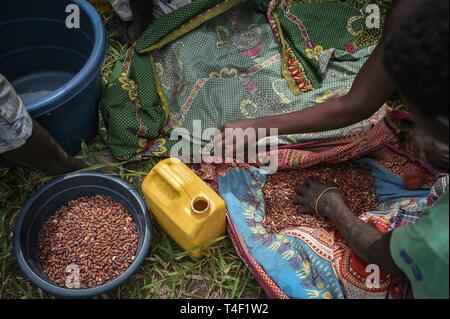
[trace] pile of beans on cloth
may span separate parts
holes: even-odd
[[[54,214],[46,223],[41,232],[38,245],[39,249],[39,259],[44,271],[52,281],[61,287],[76,289],[85,289],[98,287],[115,279],[127,270],[134,261],[138,247],[139,239],[136,226],[129,212],[119,203],[109,198],[101,196],[84,197],[71,201]],[[72,283],[74,273],[79,277],[77,286],[68,286],[68,277]]]
[[[331,229],[332,227],[326,219],[320,217],[314,212],[307,214],[302,214],[298,213],[299,205],[295,203],[296,193],[295,189],[297,185],[305,185],[308,178],[313,177],[322,183],[335,184],[340,188],[350,209],[358,216],[364,213],[375,210],[379,206],[376,193],[375,180],[369,167],[363,164],[352,162],[351,161],[334,165],[332,164],[323,164],[308,168],[292,170],[285,170],[269,176],[263,190],[264,194],[266,210],[266,218],[263,226],[270,232],[278,233],[283,230],[295,227],[306,227]]]

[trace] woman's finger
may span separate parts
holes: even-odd
[[[306,182],[308,186],[314,186],[315,184],[319,184],[319,183],[315,177],[312,176],[308,178]]]
[[[298,213],[304,215],[312,215],[312,213],[311,209],[308,208],[304,206],[300,207],[297,210]]]
[[[304,195],[307,191],[307,187],[301,185],[297,185],[295,189],[297,194],[302,195]]]
[[[299,195],[295,197],[294,202],[295,204],[302,205],[305,201],[304,197],[300,194]]]
[[[212,138],[213,145],[220,147],[224,144],[224,132],[225,128],[223,127],[221,128],[220,128],[216,135]]]

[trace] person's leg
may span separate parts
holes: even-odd
[[[0,153],[3,158],[10,160],[18,164],[38,170],[49,175],[57,175],[81,169],[85,167],[85,163],[66,154],[62,149],[44,129],[37,123],[31,119],[22,102],[8,81],[0,74]]]
[[[33,121],[33,129],[32,134],[23,146],[17,149],[5,153],[1,155],[7,159],[15,162],[23,166],[35,169],[49,176],[54,176],[86,168],[86,164],[81,160],[76,159],[67,154],[41,126],[37,122]]]
[[[128,28],[127,35],[130,41],[134,41],[138,39],[141,35],[147,28],[153,20],[153,0],[130,0],[130,4],[134,19],[132,23]]]

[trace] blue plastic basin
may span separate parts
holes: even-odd
[[[32,0],[22,1],[0,0],[0,71],[13,85],[25,104],[32,117],[48,131],[69,154],[76,154],[80,149],[82,139],[87,141],[96,136],[98,119],[97,107],[101,91],[101,77],[100,72],[107,48],[107,38],[102,19],[94,8],[85,0]],[[71,4],[77,4],[80,10],[80,29],[66,27],[66,19],[70,13],[66,13],[66,7]]]
[[[22,209],[15,226],[13,246],[17,261],[23,273],[37,286],[50,294],[65,298],[87,298],[106,293],[120,286],[137,271],[149,252],[152,237],[151,233],[152,221],[144,200],[131,186],[119,178],[97,173],[80,173],[57,178],[45,186],[29,199]],[[85,196],[94,196],[101,195],[111,198],[120,203],[130,212],[136,225],[139,236],[139,245],[135,260],[128,270],[114,280],[104,285],[94,289],[78,290],[65,289],[58,286],[44,273],[38,257],[38,239],[43,226],[50,217],[70,201]]]

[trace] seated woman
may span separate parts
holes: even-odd
[[[411,284],[414,296],[420,298],[449,298],[449,200],[447,175],[431,192],[431,199],[435,204],[423,212],[418,223],[399,228],[385,234],[358,219],[348,207],[339,190],[332,185],[322,185],[311,179],[307,185],[301,185],[297,187],[298,196],[297,201],[302,207],[300,211],[316,211],[319,215],[328,219],[333,223],[354,252],[367,263],[378,265],[383,271],[396,277],[406,276]],[[383,56],[384,66],[392,81],[398,89],[403,101],[407,104],[415,119],[415,127],[412,133],[418,144],[422,155],[429,162],[448,170],[449,121],[448,64],[449,14],[448,1],[433,0],[423,2],[416,8],[414,13],[403,20],[383,46]],[[429,142],[423,143],[424,137],[448,151],[429,152]],[[438,193],[444,193],[438,199]]]

